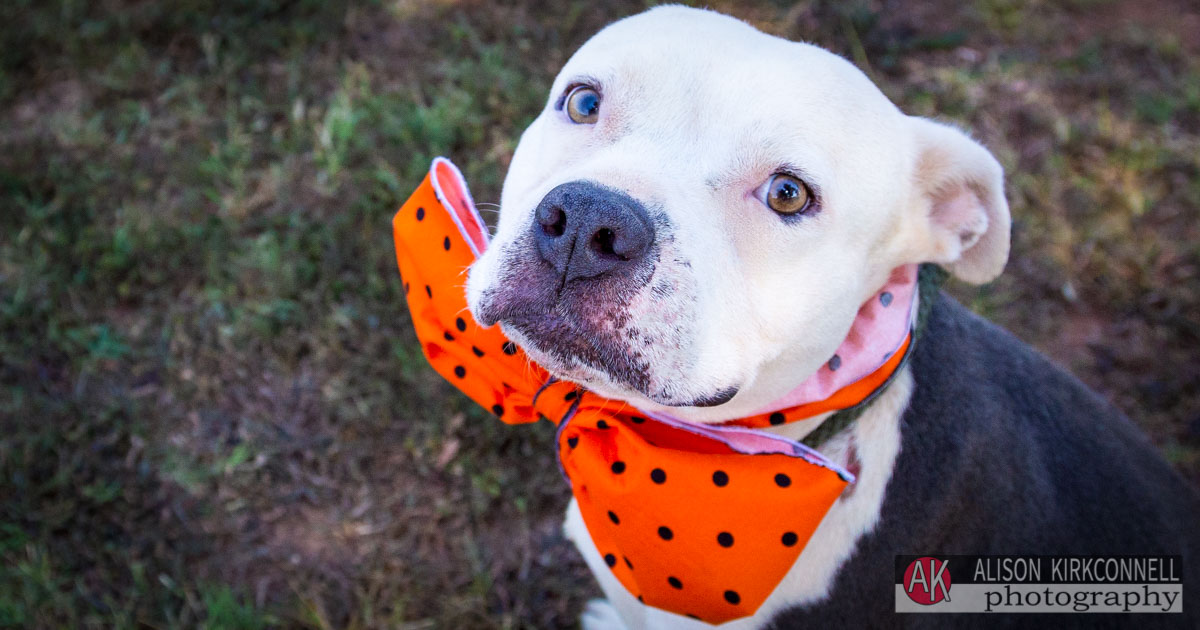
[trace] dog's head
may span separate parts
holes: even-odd
[[[504,185],[496,240],[470,271],[467,296],[473,316],[484,325],[497,324],[550,372],[608,396],[695,421],[715,421],[751,414],[788,391],[827,361],[844,339],[861,304],[883,285],[894,267],[932,260],[969,282],[985,282],[1000,273],[1008,255],[1010,218],[1003,195],[1001,167],[985,149],[954,128],[902,114],[855,66],[823,49],[766,35],[739,21],[707,11],[668,6],[620,21],[598,33],[571,58],[556,79],[545,109],[523,134]]]

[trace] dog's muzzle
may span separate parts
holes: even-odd
[[[645,288],[656,270],[660,235],[645,206],[628,194],[588,181],[571,181],[552,188],[535,207],[532,221],[508,253],[499,283],[482,298],[477,314],[485,325],[499,323],[522,336],[520,341],[542,361],[561,370],[571,366],[585,366],[637,391],[648,392],[650,384],[649,364],[638,348],[631,347],[630,339],[638,335],[629,305]]]

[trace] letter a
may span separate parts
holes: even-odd
[[[925,587],[924,590],[932,595],[932,591],[929,589],[929,585],[925,578],[922,563],[918,561],[914,563],[914,569],[908,584],[906,586],[906,592],[910,594],[912,593],[914,586],[918,581]]]

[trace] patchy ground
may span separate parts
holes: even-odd
[[[517,137],[542,104],[554,72],[576,46],[606,22],[644,7],[633,1],[565,2],[547,14],[537,2],[247,0],[232,2],[106,0],[101,2],[14,0],[0,8],[0,461],[0,626],[257,628],[270,626],[442,628],[570,627],[595,586],[557,529],[568,494],[552,463],[550,426],[505,427],[483,414],[426,368],[412,334],[394,266],[388,220],[435,154],[447,154],[465,167],[479,200],[494,201]],[[774,2],[715,4],[773,33],[820,43],[856,61],[907,111],[960,122],[993,149],[1008,169],[1015,255],[1006,275],[986,288],[952,287],[960,299],[1047,352],[1131,414],[1181,472],[1200,482],[1200,46],[1200,11],[1189,1]]]

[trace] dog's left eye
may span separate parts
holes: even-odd
[[[801,180],[787,173],[776,173],[768,180],[764,193],[765,197],[764,203],[775,212],[782,215],[793,215],[802,213],[811,207],[812,195],[807,185]]]
[[[572,121],[579,124],[592,124],[597,121],[600,107],[600,94],[594,89],[587,86],[578,86],[569,93],[566,100],[567,114]]]

